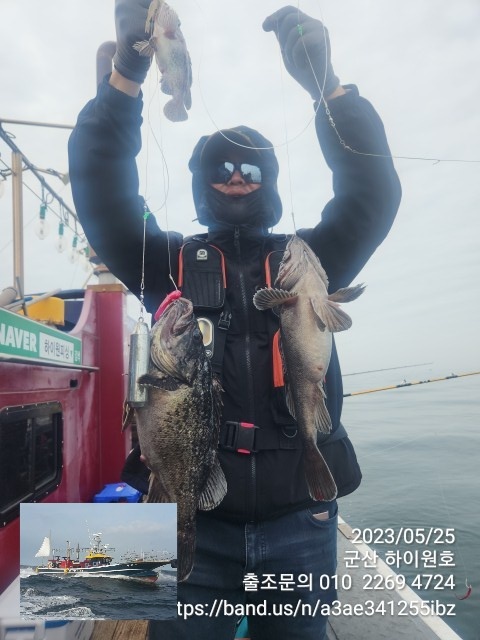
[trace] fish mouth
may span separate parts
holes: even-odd
[[[165,309],[152,329],[150,355],[152,363],[163,373],[179,380],[189,379],[188,368],[185,364],[183,354],[189,350],[190,336],[194,331],[194,319],[192,302],[184,298],[178,298],[171,302]],[[183,364],[179,368],[179,362]]]
[[[163,313],[160,319],[162,320],[163,328],[174,336],[178,336],[182,334],[191,323],[193,319],[193,305],[191,301],[184,298],[178,298],[171,303]]]

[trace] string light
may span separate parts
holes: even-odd
[[[59,222],[58,231],[58,236],[55,245],[56,248],[59,253],[63,253],[65,251],[66,247],[66,240],[64,234],[64,226],[65,226],[63,222]]]
[[[44,202],[41,203],[39,214],[39,219],[36,226],[35,231],[36,235],[40,240],[44,240],[48,234],[50,229],[50,226],[46,219],[47,204]]]
[[[71,264],[74,264],[78,262],[79,258],[79,252],[77,248],[78,242],[78,236],[75,235],[73,238],[72,243],[71,249],[69,255],[69,260]]]

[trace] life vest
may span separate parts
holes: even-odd
[[[191,301],[203,336],[206,352],[211,361],[213,371],[222,381],[223,359],[227,334],[231,320],[231,312],[229,308],[226,293],[228,285],[228,275],[224,256],[220,248],[208,242],[206,233],[185,238],[179,253],[178,284],[183,296]],[[286,406],[284,387],[283,367],[279,347],[279,320],[274,312],[270,310],[268,323],[272,348],[273,379],[272,410],[275,423],[279,426],[282,435],[280,448],[301,448],[296,425]],[[273,286],[289,237],[284,235],[272,235],[266,239],[264,261],[265,286]],[[253,436],[253,425],[238,423],[238,428],[228,427],[234,423],[226,423],[226,427],[234,433],[235,443],[241,439],[237,435],[241,433],[242,442],[249,442]],[[328,436],[320,438],[321,443],[338,439],[347,435],[341,423],[339,428]],[[230,439],[225,434],[225,424],[222,428],[224,442]],[[270,448],[270,437],[265,433],[267,440],[265,448]],[[242,451],[242,447],[235,444],[232,450]],[[248,452],[245,444],[244,452]]]
[[[186,238],[180,250],[179,258],[178,285],[184,297],[191,300],[203,337],[207,355],[211,360],[213,370],[222,380],[223,356],[227,332],[230,326],[231,314],[226,300],[227,276],[225,260],[222,251],[217,247],[207,242],[205,234]],[[274,284],[285,248],[289,238],[281,234],[281,236],[272,236],[268,239],[265,260],[265,285],[270,287]],[[269,323],[274,331],[272,336],[273,356],[273,387],[284,387],[283,370],[278,346],[279,332],[277,318]]]

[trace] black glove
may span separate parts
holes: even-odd
[[[146,40],[150,37],[145,31],[147,16],[150,0],[115,0],[115,21],[117,41],[117,48],[113,60],[115,69],[122,75],[130,80],[141,83],[145,80],[151,61],[150,56],[142,56],[132,47],[136,42]]]
[[[339,79],[335,76],[330,59],[330,45],[328,33],[322,22],[309,16],[292,6],[286,6],[265,19],[263,26],[264,31],[274,31],[279,42],[285,66],[290,75],[303,87],[308,91],[314,100],[318,100],[322,95],[326,98],[339,86]]]

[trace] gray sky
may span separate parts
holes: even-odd
[[[400,214],[389,236],[356,280],[368,284],[366,294],[346,308],[353,318],[353,328],[338,338],[344,373],[430,361],[439,375],[478,369],[479,343],[477,335],[479,300],[478,204],[480,200],[480,163],[401,159],[405,156],[450,160],[480,160],[478,133],[480,128],[478,71],[480,6],[477,0],[452,2],[392,0],[306,0],[298,4],[303,11],[323,20],[330,31],[334,69],[343,83],[355,83],[382,115],[404,191]],[[261,30],[262,19],[283,5],[276,0],[227,3],[223,0],[171,0],[180,17],[194,67],[193,104],[187,123],[169,123],[161,112],[166,99],[158,90],[158,74],[152,69],[145,85],[144,149],[138,159],[143,191],[162,226],[190,233],[201,230],[195,219],[187,163],[197,138],[218,128],[241,124],[252,125],[273,141],[281,167],[279,185],[285,213],[276,231],[293,232],[292,208],[297,227],[314,226],[331,194],[331,178],[315,139],[310,98],[284,71],[275,37]],[[95,52],[102,42],[114,39],[113,0],[2,0],[0,10],[0,118],[72,123],[85,102],[95,94]],[[39,209],[39,185],[27,175],[24,180],[37,194],[37,198],[25,189],[26,288],[28,292],[83,286],[87,273],[53,248],[57,224],[51,211],[51,236],[40,242],[33,233]],[[67,132],[5,124],[28,159],[39,167],[67,171]],[[0,289],[12,283],[11,196],[9,179],[0,203]],[[70,188],[51,176],[48,182],[71,204]],[[2,141],[0,161],[10,162],[10,153]]]
[[[114,503],[72,504],[56,503],[27,503],[21,505],[21,515],[20,520],[21,564],[33,566],[44,563],[44,559],[34,557],[45,537],[51,535],[52,544],[63,556],[67,539],[73,548],[79,543],[81,548],[89,546],[89,534],[102,533],[102,542],[109,544],[114,558],[120,561],[120,556],[128,551],[151,553],[153,551],[158,554],[165,551],[176,555],[176,504]]]

